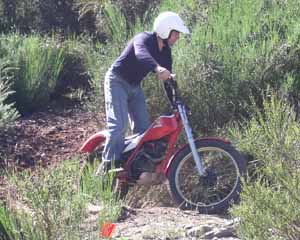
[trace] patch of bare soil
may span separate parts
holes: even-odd
[[[79,107],[72,106],[71,108],[53,108],[49,107],[44,111],[38,112],[26,117],[19,119],[14,126],[8,129],[0,131],[0,169],[20,169],[34,167],[38,165],[43,166],[51,165],[72,158],[78,154],[78,150],[85,140],[92,134],[99,130],[103,127],[103,115],[86,111]],[[5,177],[0,173],[0,199],[5,197]]]
[[[39,165],[46,165],[51,164],[68,159],[77,154],[80,146],[87,137],[94,133],[102,127],[103,117],[83,110],[79,108],[73,109],[64,109],[60,110],[50,109],[46,111],[36,113],[28,117],[23,118],[17,121],[14,127],[3,132],[0,137],[0,156],[2,156],[0,163],[2,167],[13,167],[24,168]]]

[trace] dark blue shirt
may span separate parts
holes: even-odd
[[[159,48],[156,34],[151,32],[143,32],[136,35],[128,44],[121,54],[112,65],[114,71],[118,73],[128,82],[133,85],[138,85],[149,72],[154,71],[157,65],[167,68],[171,73],[172,69],[172,60],[171,51],[170,47],[164,47],[160,52]]]

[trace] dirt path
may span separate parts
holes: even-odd
[[[77,154],[77,151],[85,139],[92,134],[103,127],[103,115],[96,115],[78,108],[54,110],[49,108],[46,111],[33,114],[29,117],[23,118],[17,121],[15,127],[4,132],[0,132],[0,167],[11,167],[16,166],[17,168],[32,167],[37,164],[46,165],[55,163],[66,160]],[[172,202],[164,186],[158,189],[154,187],[150,189],[140,188],[136,190],[129,202],[130,206],[134,206],[135,208],[127,212],[125,219],[117,223],[117,229],[114,235],[116,239],[182,239],[237,239],[235,234],[234,221],[230,220],[223,216],[215,216],[201,215],[195,212],[184,212],[172,206]],[[5,197],[5,182],[3,176],[0,175],[0,196]],[[97,222],[97,210],[95,213],[91,213],[91,221]]]
[[[151,208],[146,208],[133,211],[124,222],[117,223],[115,237],[126,237],[133,240],[144,239],[229,239],[237,239],[234,229],[235,223],[233,220],[226,219],[225,217],[209,215],[201,215],[194,211],[183,211],[176,208],[156,207]]]
[[[240,240],[236,235],[235,229],[237,221],[223,216],[198,214],[196,211],[183,211],[177,208],[165,207],[145,207],[140,209],[131,208],[124,210],[125,219],[115,223],[115,230],[113,234],[113,239],[126,240],[189,240],[203,239],[224,240]],[[98,222],[98,210],[102,208],[99,206],[90,206],[89,226],[93,226],[88,234],[87,239],[95,239],[93,238],[100,234],[96,231]]]

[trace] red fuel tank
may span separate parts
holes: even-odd
[[[178,123],[175,116],[173,115],[169,116],[162,116],[155,120],[150,127],[146,132],[144,138],[142,138],[146,141],[150,140],[154,140],[159,139],[170,134],[175,131],[178,127]]]

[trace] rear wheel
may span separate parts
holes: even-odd
[[[238,199],[241,188],[241,184],[240,177],[244,174],[246,167],[245,160],[241,154],[233,147],[231,145],[219,140],[197,140],[195,143],[197,151],[205,166],[206,172],[205,176],[199,176],[189,145],[187,146],[178,153],[173,160],[170,166],[168,174],[170,191],[173,198],[180,208],[185,209],[196,209],[201,213],[205,213],[210,214],[224,212],[222,211],[227,210],[231,203],[232,203]]]

